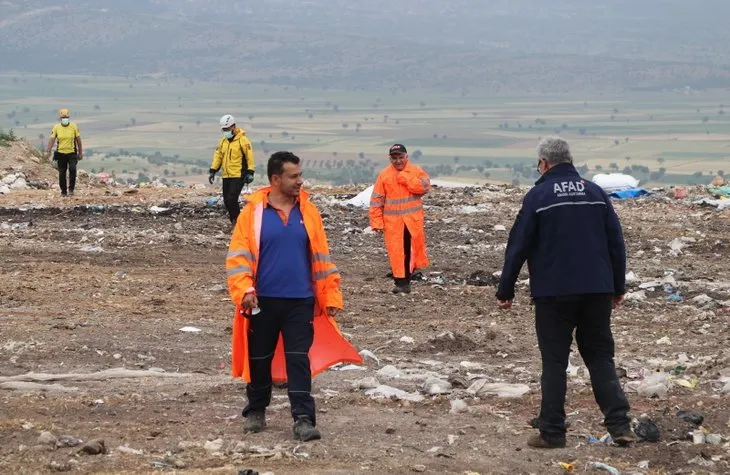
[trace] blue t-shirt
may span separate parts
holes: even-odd
[[[298,202],[291,211],[287,223],[284,223],[277,210],[269,205],[265,206],[263,211],[259,258],[256,286],[257,295],[262,297],[281,298],[309,298],[314,296],[313,290],[309,241]]]

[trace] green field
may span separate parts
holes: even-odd
[[[309,177],[339,181],[369,181],[375,171],[386,164],[386,147],[395,142],[405,143],[415,161],[440,178],[467,181],[532,181],[535,162],[535,147],[540,136],[557,133],[571,142],[576,162],[594,173],[601,170],[633,168],[632,173],[646,183],[705,183],[720,170],[730,169],[730,112],[725,114],[726,91],[693,91],[630,93],[619,96],[578,97],[560,96],[504,97],[436,94],[424,90],[407,92],[310,90],[276,86],[240,87],[181,79],[26,75],[0,74],[0,126],[39,145],[45,143],[60,107],[71,108],[72,119],[79,125],[87,154],[83,167],[88,170],[112,172],[122,177],[165,176],[199,181],[205,177],[213,149],[220,136],[218,118],[227,112],[236,116],[254,143],[259,172],[264,172],[266,156],[276,150],[290,150],[303,157]]]

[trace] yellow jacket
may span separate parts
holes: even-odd
[[[213,173],[222,169],[221,178],[242,178],[244,170],[255,170],[255,165],[254,154],[251,143],[247,137],[244,129],[236,128],[234,136],[231,140],[223,137],[214,151],[210,172]]]

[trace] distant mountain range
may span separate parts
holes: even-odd
[[[730,87],[730,31],[724,24],[730,16],[730,1],[710,0],[694,3],[683,0],[448,0],[268,0],[248,1],[192,0],[80,0],[65,2],[46,0],[0,0],[0,72],[17,71],[124,75],[165,74],[239,82],[259,82],[314,87],[355,88],[422,88],[484,90],[502,93],[588,91],[616,91],[639,88]]]

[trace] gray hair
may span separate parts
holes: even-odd
[[[541,140],[537,148],[538,157],[545,159],[550,166],[562,163],[572,163],[573,159],[567,142],[562,138],[555,136],[548,136]]]

